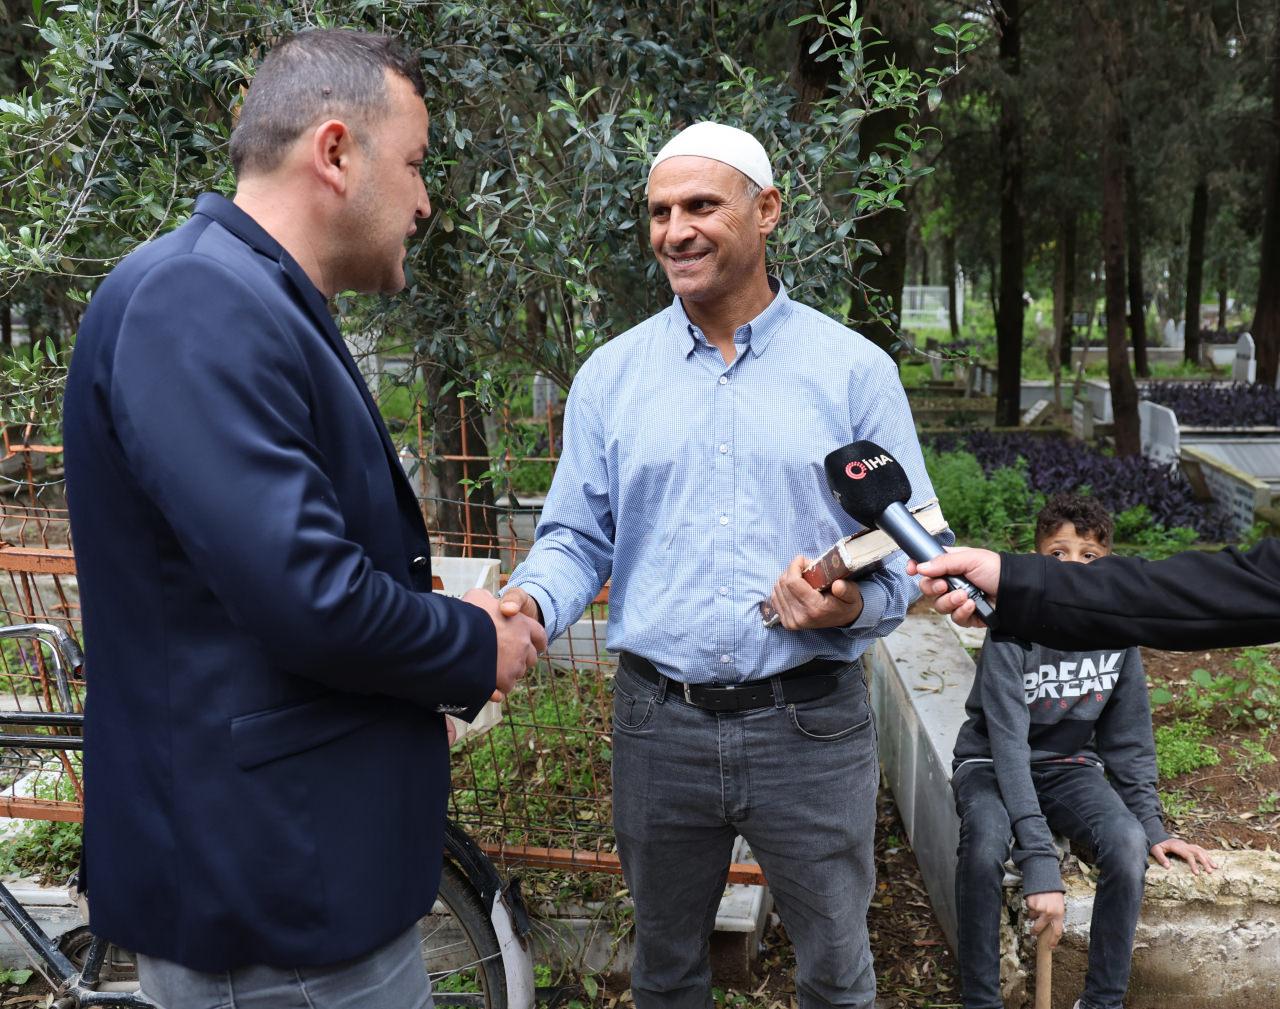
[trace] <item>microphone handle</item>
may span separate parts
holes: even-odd
[[[901,502],[892,502],[877,521],[877,525],[892,538],[907,555],[919,563],[935,559],[946,551]],[[964,578],[957,576],[950,576],[945,579],[953,589],[961,589],[974,601],[978,617],[992,630],[996,629],[997,621],[994,609],[983,593]]]

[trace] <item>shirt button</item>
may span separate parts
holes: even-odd
[[[729,381],[728,377],[721,375],[718,381],[720,385],[727,385]]]
[[[728,515],[721,515],[719,518],[719,524],[723,525],[727,525],[729,521]]]
[[[721,663],[728,663],[731,661],[731,657],[727,654],[721,654],[720,659]]]
[[[722,454],[727,454],[729,449],[727,443],[723,443],[719,445],[719,452]]]
[[[720,586],[718,591],[721,596],[725,596],[728,594],[729,590],[727,586]]]

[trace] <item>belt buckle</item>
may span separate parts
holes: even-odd
[[[687,682],[682,683],[683,696],[686,703],[693,705],[691,689],[691,685]]]

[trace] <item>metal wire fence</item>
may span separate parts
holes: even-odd
[[[610,683],[617,661],[604,650],[609,589],[606,585],[582,619],[558,641],[503,707],[501,720],[486,732],[466,736],[454,751],[450,814],[498,862],[589,871],[620,872],[611,825],[611,754]],[[0,492],[0,623],[50,622],[81,639],[79,600],[69,522],[56,469],[58,448],[6,441],[1,462],[12,474],[7,493]],[[440,497],[414,473],[431,533],[433,556],[498,558],[503,581],[531,547],[540,504],[537,498],[490,506]],[[0,765],[0,815],[73,821],[81,818],[83,793],[79,754],[70,750],[40,757],[17,748]],[[31,641],[5,641],[0,649],[0,709],[58,711],[66,707],[53,685],[49,654]],[[445,508],[461,509],[471,520],[455,523],[457,532],[442,532],[431,520]],[[735,866],[730,877],[733,882],[761,882],[755,867]],[[75,683],[70,694],[71,710],[80,710],[84,697],[83,683]],[[491,460],[467,456],[464,460],[481,472]],[[84,642],[92,675],[92,641]]]

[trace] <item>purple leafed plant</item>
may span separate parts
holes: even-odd
[[[1142,387],[1141,397],[1174,410],[1180,426],[1234,428],[1256,426],[1280,426],[1280,391],[1267,385],[1240,383],[1217,385],[1207,382],[1153,382]]]
[[[1030,490],[1048,495],[1060,491],[1074,491],[1087,486],[1095,497],[1114,514],[1145,504],[1154,521],[1168,529],[1181,526],[1195,529],[1202,541],[1227,542],[1234,538],[1229,520],[1217,507],[1196,501],[1189,483],[1176,465],[1160,466],[1143,457],[1116,457],[1107,455],[1079,440],[1036,436],[1028,433],[977,431],[961,434],[939,434],[925,440],[938,452],[964,450],[973,453],[986,474],[1005,467],[1024,465]]]

